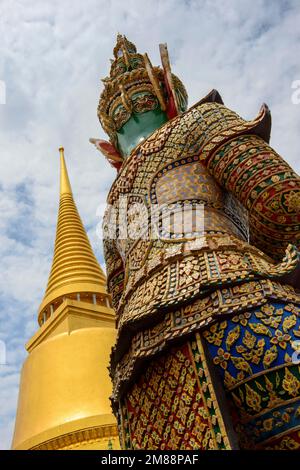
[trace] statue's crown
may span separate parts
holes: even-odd
[[[114,56],[116,59],[121,56],[125,54],[123,53],[126,52],[129,54],[135,54],[137,51],[135,44],[129,41],[125,35],[120,35],[122,34],[118,33],[116,46],[114,48],[113,52]]]
[[[140,113],[151,110],[160,105],[162,110],[166,110],[168,97],[165,82],[164,71],[159,67],[152,67],[151,63],[146,53],[143,55],[138,53],[135,45],[127,39],[125,35],[118,34],[116,44],[113,50],[114,59],[111,62],[110,75],[102,80],[104,84],[104,89],[100,97],[98,108],[98,116],[101,124],[104,130],[110,137],[111,142],[117,146],[117,132],[130,118],[133,112]],[[172,74],[174,87],[179,93],[182,98],[183,104],[183,108],[187,103],[187,94],[182,83],[176,76]]]

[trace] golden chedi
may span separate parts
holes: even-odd
[[[74,202],[63,153],[62,147],[60,151],[61,168],[60,201],[53,261],[46,292],[38,313],[39,329],[26,346],[29,355],[23,366],[21,377],[18,407],[12,449],[19,450],[77,449],[82,450],[119,448],[116,423],[111,411],[109,396],[111,392],[111,385],[107,369],[110,351],[115,340],[114,317],[111,301],[106,289],[106,278],[96,259]]]

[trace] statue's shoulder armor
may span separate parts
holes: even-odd
[[[149,155],[161,151],[168,142],[171,146],[182,145],[190,141],[191,145],[197,141],[200,133],[202,134],[204,130],[204,124],[212,122],[209,119],[212,114],[214,117],[213,122],[215,122],[215,116],[219,118],[221,114],[227,111],[234,114],[234,118],[239,118],[239,116],[226,108],[221,102],[208,102],[202,99],[182,114],[163,125],[147,138],[135,151],[139,151],[143,155]],[[197,128],[198,132],[194,133]]]
[[[203,117],[208,111],[217,112],[218,107],[225,107],[217,103],[204,103],[202,99],[201,101],[181,115],[174,118],[166,123],[154,132],[146,139],[134,149],[124,163],[118,175],[111,188],[108,198],[108,202],[112,204],[118,198],[120,194],[125,194],[130,192],[135,178],[137,174],[138,169],[142,167],[146,159],[152,158],[154,154],[158,154],[162,165],[164,162],[164,149],[168,147],[168,153],[173,155],[174,159],[180,158],[181,154],[196,154],[199,149],[199,144],[196,149],[197,140],[201,143],[199,136],[203,134],[204,129],[203,125],[204,121]]]
[[[209,108],[215,109],[220,105],[224,104],[220,95],[217,90],[212,90],[211,92],[182,114],[169,121],[154,132],[141,144],[137,150],[140,150],[143,155],[149,155],[162,150],[171,133],[175,134],[184,134],[188,132],[190,127],[197,121],[201,107],[206,104],[206,109]]]
[[[139,153],[140,151],[142,155],[146,156],[159,151],[162,150],[165,144],[174,128],[180,127],[180,116],[178,116],[170,121],[169,121],[158,129],[145,140],[137,150]]]
[[[159,128],[133,150],[131,154],[124,163],[112,187],[108,197],[108,202],[112,204],[122,194],[129,193],[132,189],[138,170],[143,171],[143,165],[148,159],[157,160],[157,164],[153,166],[153,171],[161,165],[171,163],[183,157],[190,157],[201,154],[201,160],[205,164],[216,149],[232,138],[245,133],[257,135],[267,141],[270,133],[270,113],[266,106],[262,107],[257,117],[252,121],[245,121],[235,112],[227,108],[219,101],[211,101],[206,98],[197,103],[184,113],[176,117]]]

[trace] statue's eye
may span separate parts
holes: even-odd
[[[112,116],[116,126],[117,131],[119,129],[130,119],[130,113],[121,105],[119,105],[114,111]]]

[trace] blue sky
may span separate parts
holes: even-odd
[[[107,74],[117,31],[126,34],[137,46],[140,53],[148,52],[154,64],[159,64],[159,42],[168,42],[174,72],[180,76],[188,89],[190,106],[213,88],[218,88],[226,105],[247,119],[253,118],[264,101],[271,107],[273,122],[271,144],[299,173],[300,167],[299,152],[300,106],[292,103],[292,82],[300,79],[300,0],[126,0],[50,0],[0,0],[0,79],[6,83],[6,105],[0,105],[0,340],[6,341],[7,365],[0,365],[0,449],[10,448],[17,398],[20,367],[26,355],[24,345],[37,328],[37,308],[43,296],[51,263],[58,205],[58,146],[63,145],[76,202],[99,261],[103,264],[101,241],[96,237],[96,225],[105,203],[105,198],[115,173],[89,142],[89,137],[105,137],[95,115],[101,86],[100,80]]]

